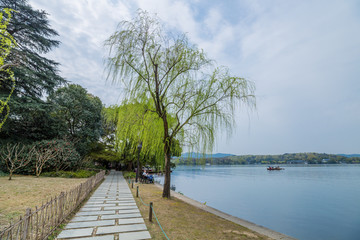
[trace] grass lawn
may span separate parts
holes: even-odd
[[[147,204],[151,201],[153,202],[155,212],[164,230],[170,239],[175,239],[179,240],[186,239],[212,239],[216,240],[227,239],[271,239],[259,234],[239,225],[202,210],[173,197],[171,200],[162,198],[162,190],[152,184],[139,184],[139,189],[140,195],[145,203]],[[135,199],[151,235],[153,239],[166,239],[160,229],[153,216],[153,223],[149,222],[149,207],[144,206],[141,202],[139,198],[136,198],[136,187],[134,184],[134,189],[131,189]]]
[[[18,220],[19,216],[24,215],[27,208],[34,208],[35,206],[39,206],[48,199],[59,195],[63,191],[67,191],[73,188],[79,184],[86,181],[88,179],[60,178],[41,177],[37,178],[33,176],[21,176],[15,175],[10,182],[7,177],[0,177],[0,230],[7,226],[11,219]]]

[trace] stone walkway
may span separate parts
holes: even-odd
[[[111,171],[111,173],[106,177],[104,182],[98,188],[87,202],[67,225],[63,231],[58,235],[58,239],[99,240],[133,240],[150,239],[151,237],[149,233],[128,186],[121,172]]]

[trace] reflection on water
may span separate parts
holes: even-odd
[[[172,184],[176,187],[176,191],[181,192],[185,195],[225,212],[300,239],[359,239],[360,233],[360,165],[323,165],[281,166],[286,169],[282,171],[267,171],[265,166],[246,166],[178,166],[172,174]],[[157,179],[162,181],[161,177]]]

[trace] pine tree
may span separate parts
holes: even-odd
[[[14,93],[18,96],[41,97],[45,91],[47,93],[53,92],[53,88],[66,81],[58,74],[58,63],[52,60],[46,58],[40,55],[47,53],[53,48],[58,46],[60,42],[51,38],[58,36],[58,33],[50,27],[46,12],[33,9],[27,2],[27,0],[0,0],[0,5],[1,9],[8,8],[15,10],[13,17],[8,27],[8,31],[14,38],[19,46],[13,50],[9,57],[9,61],[15,61],[19,62],[19,66],[13,69],[17,83],[17,87]]]
[[[8,121],[4,126],[1,133],[1,138],[7,138],[17,131],[17,127],[19,122],[25,123],[25,125],[37,125],[33,123],[26,123],[29,120],[26,115],[36,115],[36,112],[47,112],[48,105],[40,98],[47,94],[52,93],[56,87],[60,86],[66,82],[59,74],[58,68],[59,64],[52,60],[43,56],[61,43],[53,38],[59,36],[55,30],[51,28],[46,12],[41,10],[35,10],[29,5],[27,0],[0,0],[0,9],[9,8],[15,10],[7,29],[16,41],[17,47],[13,48],[6,61],[12,62],[16,62],[18,65],[12,68],[16,82],[16,88],[13,94],[13,97],[10,102],[11,112]],[[1,81],[5,84],[0,85],[0,98],[6,97],[11,89],[10,81]],[[9,77],[2,73],[0,77],[4,80]],[[29,129],[30,134],[32,130],[37,131],[41,131],[41,129]]]

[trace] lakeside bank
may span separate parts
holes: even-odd
[[[225,215],[219,216],[213,212],[209,211],[210,207],[203,209],[203,206],[199,207],[189,203],[196,203],[196,201],[185,201],[182,195],[172,192],[172,199],[162,198],[162,186],[151,184],[134,183],[133,188],[131,182],[129,186],[139,209],[144,219],[153,240],[154,239],[174,239],[178,240],[199,239],[213,240],[226,239],[259,240],[282,239],[294,239],[282,234],[274,235],[274,232],[271,233],[258,226],[257,232],[242,225],[238,222],[227,219]],[[153,203],[154,212],[168,238],[166,238],[164,234],[154,218],[152,222],[149,221],[149,202]],[[137,193],[137,187],[139,187],[139,197],[136,197]],[[261,228],[264,234],[260,233]],[[272,237],[265,235],[266,234],[271,235]]]
[[[223,212],[219,210],[206,205],[188,197],[184,195],[171,190],[171,196],[176,198],[195,207],[215,215],[219,217],[227,220],[247,228],[262,235],[264,235],[272,239],[281,240],[296,240],[296,238],[280,233],[265,227],[237,217],[231,215]],[[162,190],[163,186],[163,185],[155,183],[155,186]]]

